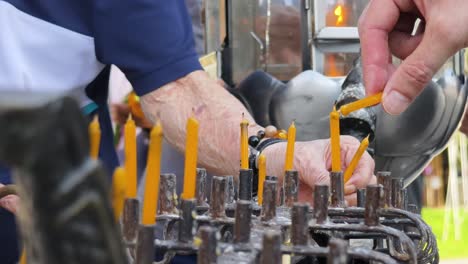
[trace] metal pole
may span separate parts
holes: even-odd
[[[212,227],[208,226],[202,226],[199,231],[200,233],[201,244],[198,251],[197,262],[199,264],[217,264],[217,251],[216,253],[217,248],[216,229]]]
[[[196,196],[197,206],[207,206],[207,201],[206,192],[207,186],[206,188],[207,178],[207,173],[205,169],[199,168],[197,169],[196,182]]]
[[[125,241],[130,242],[135,242],[137,237],[137,232],[139,220],[139,202],[137,199],[133,198],[127,198],[125,201],[122,222],[123,220],[123,234]]]
[[[396,208],[403,209],[404,205],[403,196],[403,188],[404,182],[402,178],[393,178],[392,181],[392,206]]]
[[[347,251],[348,245],[346,241],[337,239],[331,239],[329,243],[329,254],[327,263],[330,264],[347,264],[348,262],[348,258]]]
[[[334,207],[345,207],[344,194],[344,184],[343,173],[341,172],[331,172],[330,175],[331,196],[331,206]]]
[[[380,207],[380,202],[382,198],[382,186],[380,185],[368,185],[366,191],[366,196],[365,218],[365,224],[369,226],[375,226],[379,225],[379,215],[378,211]]]
[[[267,230],[264,234],[263,239],[263,250],[261,254],[261,259],[260,263],[263,264],[281,264],[282,262],[281,245],[281,235],[279,232],[271,230]]]
[[[154,260],[155,253],[154,244],[154,225],[139,225],[138,230],[138,235],[136,247],[136,255],[135,264],[152,264]]]
[[[326,221],[328,216],[329,194],[329,186],[327,185],[315,185],[314,196],[314,218],[316,219],[316,223],[318,224],[322,224]]]
[[[362,208],[365,207],[366,197],[366,189],[358,189],[357,192],[357,206]]]
[[[266,180],[264,183],[264,188],[263,201],[261,219],[263,221],[268,221],[272,219],[276,216],[276,211],[277,189],[277,182],[275,181],[270,181]]]
[[[252,200],[252,196],[253,176],[253,171],[250,169],[241,169],[239,173],[239,189],[238,187],[239,194],[239,200],[246,200],[250,201]]]
[[[298,201],[298,195],[299,179],[298,172],[293,170],[291,171],[286,171],[285,176],[284,185],[285,201],[285,205],[288,207],[292,207],[294,203]]]
[[[225,211],[226,183],[226,179],[223,177],[219,177],[215,176],[212,178],[211,195],[210,210],[210,214],[212,218],[222,218],[226,216]]]
[[[187,200],[185,199],[181,199],[180,212],[180,216],[181,218],[179,222],[179,241],[184,243],[188,243],[192,241],[193,239],[193,232],[192,234],[193,226],[193,216],[195,208],[196,203],[196,199],[191,199]]]
[[[159,206],[158,207],[158,215],[171,214],[179,214],[176,206],[177,202],[176,189],[176,174],[162,174],[160,178]]]
[[[231,204],[235,202],[235,188],[234,177],[232,176],[225,176],[226,180],[226,202],[227,204]]]
[[[248,243],[250,239],[251,227],[251,219],[252,211],[251,202],[249,201],[239,200],[236,205],[235,219],[234,230],[234,243]]]
[[[295,203],[291,210],[291,240],[292,244],[296,246],[304,246],[308,244],[309,232],[308,219],[309,205],[302,203]]]
[[[381,206],[385,208],[391,207],[392,205],[392,183],[391,172],[383,171],[379,172],[377,172],[377,180],[379,185],[380,183],[383,187],[383,197]]]

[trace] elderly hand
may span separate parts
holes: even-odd
[[[8,195],[0,199],[0,207],[1,207],[9,211],[14,214],[18,211],[19,205],[19,197],[16,195]],[[0,184],[0,188],[4,187],[4,185],[2,184]]]
[[[297,142],[295,145],[295,152],[294,167],[298,170],[300,179],[299,200],[312,202],[313,196],[313,189],[316,184],[330,184],[329,172],[331,169],[331,156],[330,139],[325,140],[319,140],[308,142]],[[352,177],[345,185],[345,198],[349,205],[356,205],[356,194],[357,189],[365,188],[369,184],[376,183],[376,179],[373,174],[374,170],[374,162],[370,155],[366,152],[362,157]],[[267,175],[283,176],[285,151],[286,151],[286,143],[277,143],[263,150],[267,161]],[[340,141],[341,145],[341,157],[343,172],[350,163],[360,144],[358,140],[353,137],[347,136],[342,136]]]
[[[371,0],[368,6],[362,15],[359,24],[359,30],[362,47],[362,56],[365,84],[368,93],[373,94],[384,90],[383,107],[388,113],[396,115],[402,113],[419,94],[437,71],[447,60],[459,50],[468,46],[468,0],[441,0],[437,1],[427,0]],[[391,54],[404,60],[400,66],[396,68],[391,64]],[[415,35],[412,34],[417,17],[423,21]]]

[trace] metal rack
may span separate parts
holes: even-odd
[[[414,206],[406,204],[406,191],[403,187],[402,179],[392,178],[389,172],[378,173],[378,185],[370,185],[365,189],[359,190],[357,195],[358,207],[347,207],[344,199],[343,180],[342,173],[330,173],[331,185],[315,185],[313,208],[307,203],[297,203],[298,191],[298,176],[296,171],[287,172],[283,184],[279,183],[277,177],[268,177],[264,184],[264,197],[262,205],[258,205],[248,188],[252,186],[252,173],[246,173],[247,177],[240,177],[239,185],[235,187],[233,177],[213,177],[211,184],[211,196],[209,204],[205,193],[207,186],[206,170],[200,168],[197,173],[196,200],[180,200],[180,205],[175,194],[175,176],[171,174],[161,175],[161,193],[159,199],[158,223],[164,226],[164,234],[162,239],[151,240],[154,228],[140,225],[137,229],[137,214],[124,215],[123,230],[132,230],[133,236],[129,237],[125,236],[125,243],[138,264],[151,263],[155,252],[165,252],[165,259],[160,263],[168,263],[175,254],[197,254],[198,263],[284,263],[283,258],[295,263],[349,263],[376,263],[438,263],[438,254],[436,240],[431,230],[418,214],[411,212]]]

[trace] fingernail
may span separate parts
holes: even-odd
[[[383,107],[387,113],[391,114],[392,115],[398,115],[400,114],[407,109],[411,102],[410,99],[399,92],[394,90],[392,90],[387,94],[383,96]]]

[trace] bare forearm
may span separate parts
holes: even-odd
[[[142,97],[141,102],[145,113],[152,122],[160,120],[164,129],[165,138],[180,151],[185,150],[186,121],[193,113],[200,122],[198,159],[200,165],[206,168],[211,172],[222,175],[236,175],[240,166],[239,144],[240,140],[240,130],[239,126],[243,113],[250,122],[249,131],[251,135],[262,129],[253,120],[243,105],[221,86],[209,78],[205,72],[197,71]]]

